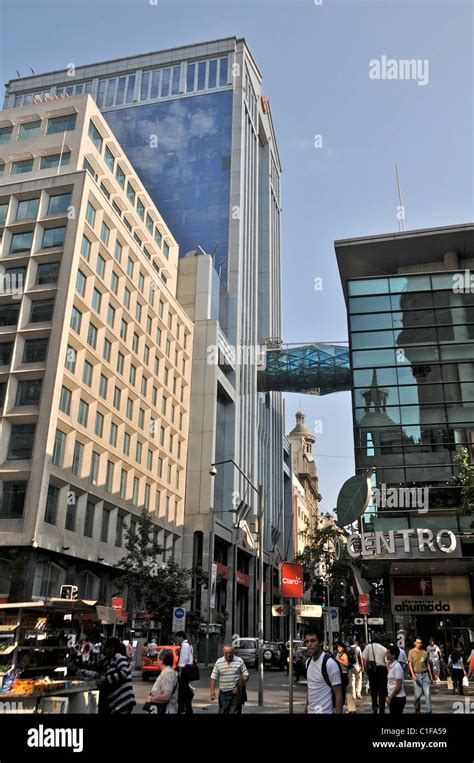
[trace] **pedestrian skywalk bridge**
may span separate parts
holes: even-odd
[[[273,341],[266,343],[266,368],[258,371],[258,387],[261,392],[274,391],[302,393],[316,395],[325,395],[337,392],[351,390],[351,376],[349,362],[349,349],[347,344],[315,343],[296,346]]]

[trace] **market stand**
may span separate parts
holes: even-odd
[[[98,605],[96,601],[52,599],[38,601],[0,604],[0,705],[3,713],[98,713],[98,679],[92,671],[77,669],[77,656],[76,647],[85,621],[94,621],[108,625],[117,623],[114,608]]]

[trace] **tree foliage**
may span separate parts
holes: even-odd
[[[457,469],[457,474],[453,481],[461,488],[461,513],[470,514],[474,513],[474,465],[471,464],[469,452],[467,448],[461,448],[455,456],[455,462]]]
[[[343,576],[347,575],[349,569],[347,563],[344,559],[338,560],[335,559],[334,548],[335,541],[341,538],[342,532],[333,522],[319,526],[316,528],[312,535],[309,536],[307,544],[303,552],[295,557],[295,561],[303,565],[304,571],[304,581],[305,589],[310,586],[314,575],[315,566],[319,563],[324,563],[326,566],[326,574],[329,578],[339,575]]]
[[[157,561],[157,557],[163,553],[163,549],[154,538],[155,526],[147,510],[143,508],[134,531],[126,530],[125,549],[127,553],[116,565],[122,573],[115,583],[121,588],[126,586],[136,609],[148,612],[152,618],[162,621],[164,630],[170,631],[171,627],[173,608],[184,604],[191,596],[189,584],[192,571],[181,568],[175,561],[170,559],[163,565]]]

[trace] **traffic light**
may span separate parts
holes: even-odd
[[[337,601],[339,606],[344,606],[346,603],[346,582],[342,580],[338,580],[337,591]]]
[[[321,579],[317,579],[312,586],[312,594],[311,598],[313,603],[317,604],[323,607],[323,608],[327,606],[327,586]]]
[[[73,585],[62,585],[60,591],[60,598],[70,600],[78,600],[78,587]]]

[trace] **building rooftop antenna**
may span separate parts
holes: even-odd
[[[405,209],[403,204],[401,191],[400,180],[398,165],[395,165],[397,182],[397,186],[399,199],[399,205],[397,209],[397,213],[398,225],[399,232],[405,231]]]

